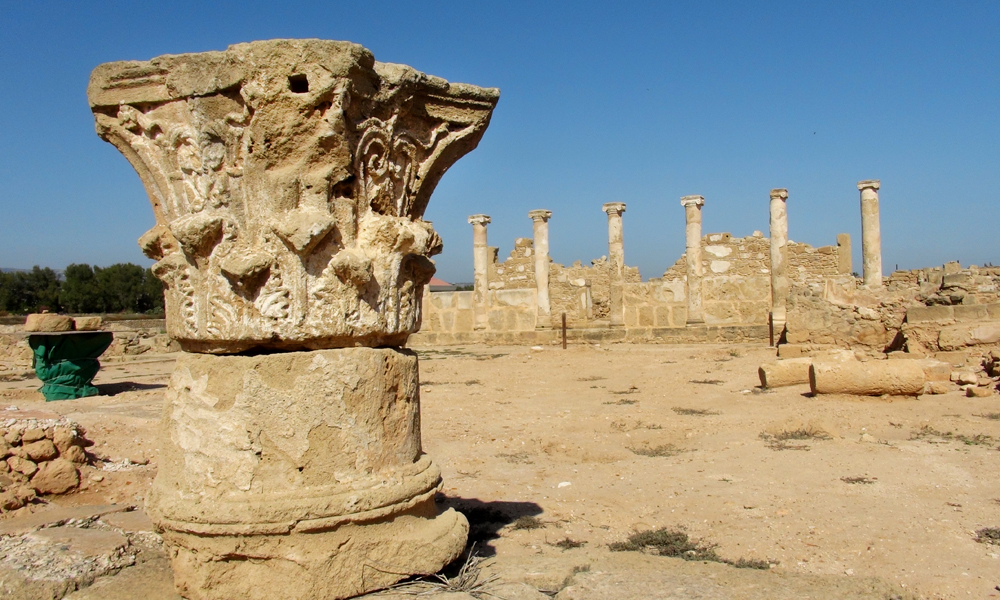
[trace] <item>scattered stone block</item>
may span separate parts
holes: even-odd
[[[43,439],[35,442],[22,445],[22,449],[29,459],[36,463],[40,463],[46,461],[56,458],[59,454],[55,446],[50,440]]]
[[[906,313],[906,321],[912,323],[934,321],[949,321],[955,318],[954,312],[952,306],[912,306],[907,308]]]
[[[950,364],[955,367],[961,367],[967,364],[971,354],[967,351],[948,351],[934,353],[933,357],[937,360],[949,363]]]
[[[38,469],[37,465],[32,461],[20,456],[13,456],[7,459],[7,463],[11,471],[23,474],[23,475],[30,476],[34,474]]]
[[[76,488],[79,484],[79,473],[75,465],[71,462],[61,458],[42,463],[30,481],[32,486],[39,494],[61,494]]]
[[[73,330],[73,318],[63,315],[47,313],[39,313],[37,314],[28,314],[24,327],[24,332],[64,332]]]
[[[88,460],[86,453],[80,446],[74,446],[69,447],[65,452],[61,454],[61,457],[75,464],[80,465],[86,464]]]
[[[926,385],[924,393],[934,395],[945,394],[958,389],[956,385],[947,381],[929,381]]]
[[[959,385],[976,385],[978,382],[978,377],[975,373],[959,371],[953,371],[950,375],[950,381],[954,382]]]
[[[966,388],[966,397],[979,397],[983,398],[987,397],[991,397],[997,394],[997,391],[991,387],[983,387],[971,386]]]
[[[76,317],[73,319],[75,328],[78,331],[96,331],[101,329],[102,323],[102,317],[98,316],[88,316],[84,317]]]
[[[1000,343],[1000,322],[980,322],[975,323],[955,325],[942,328],[939,334],[938,345],[944,350],[953,350],[968,346],[985,345]]]
[[[44,430],[35,428],[36,429],[29,429],[24,431],[21,436],[21,444],[29,444],[46,438]]]

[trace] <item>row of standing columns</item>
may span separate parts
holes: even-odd
[[[770,228],[771,324],[774,337],[779,339],[787,322],[787,298],[789,289],[787,200],[789,196],[787,189],[777,188],[770,191]],[[689,195],[681,198],[686,220],[687,325],[700,325],[705,323],[702,295],[703,263],[701,253],[703,195]],[[877,179],[858,182],[861,199],[863,281],[866,288],[880,288],[882,284],[880,226],[878,191],[881,185]],[[626,203],[613,202],[602,205],[603,211],[607,213],[610,273],[609,321],[612,327],[624,326],[624,249],[622,215],[626,209]],[[488,281],[489,254],[486,225],[491,222],[490,216],[479,214],[467,218],[473,229],[475,329],[486,329],[489,304]],[[536,283],[539,327],[548,327],[550,322],[548,221],[553,213],[547,210],[533,210],[528,213],[533,222],[535,279]]]

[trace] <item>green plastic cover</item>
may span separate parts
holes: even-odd
[[[47,401],[74,399],[84,397],[98,395],[98,389],[90,384],[100,368],[98,357],[110,346],[114,335],[110,332],[88,332],[63,335],[29,335],[29,344],[33,351],[33,366],[38,377],[45,384],[39,389]]]

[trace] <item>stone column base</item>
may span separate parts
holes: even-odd
[[[350,348],[253,356],[181,355],[168,387],[162,426],[159,471],[147,501],[147,511],[163,535],[180,593],[191,600],[341,599],[382,588],[411,575],[433,573],[462,554],[469,529],[464,516],[450,510],[438,516],[433,497],[441,486],[440,471],[420,449],[417,358],[413,351],[384,348]]]

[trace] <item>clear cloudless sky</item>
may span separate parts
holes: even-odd
[[[129,2],[0,0],[0,266],[10,268],[132,262],[148,266],[135,241],[154,221],[141,183],[126,159],[95,135],[85,93],[90,71],[101,62],[222,49],[233,43],[282,37],[349,40],[367,46],[379,61],[404,63],[447,80],[501,88],[502,96],[481,145],[445,174],[426,211],[445,241],[445,252],[437,258],[439,277],[460,283],[472,280],[470,213],[492,215],[489,238],[505,258],[515,238],[531,236],[530,209],[550,209],[551,254],[557,262],[587,261],[608,253],[604,201],[627,202],[624,219],[626,263],[639,266],[644,278],[660,276],[684,249],[683,194],[705,195],[703,231],[745,235],[768,230],[768,191],[787,187],[790,238],[818,246],[835,243],[837,232],[852,234],[855,270],[860,271],[859,179],[880,179],[884,271],[960,261],[964,264],[1000,263],[1000,59],[1000,2],[753,2],[439,1],[416,2],[356,1]]]

